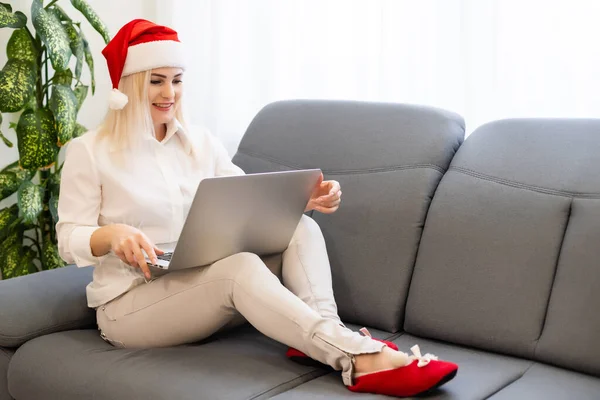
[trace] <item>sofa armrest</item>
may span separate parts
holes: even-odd
[[[86,286],[92,279],[93,268],[78,268],[73,266],[66,267],[0,281],[0,346],[7,347],[17,347],[29,340],[50,333],[93,326],[96,322],[94,311],[87,307],[86,292]]]

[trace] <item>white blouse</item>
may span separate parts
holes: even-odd
[[[96,131],[91,131],[71,141],[67,148],[65,161],[62,171],[58,210],[59,220],[56,226],[59,253],[66,262],[75,264],[79,267],[94,266],[93,280],[87,287],[88,306],[94,308],[106,303],[145,281],[143,274],[139,268],[130,267],[111,252],[101,257],[92,256],[90,239],[94,231],[102,226],[113,223],[124,223],[135,227],[144,232],[157,247],[171,249],[178,239],[199,182],[204,178],[218,176],[239,175],[244,173],[240,168],[234,165],[221,143],[204,129],[192,134],[186,131],[174,120],[167,128],[167,133],[162,143],[149,137],[144,151],[128,151],[124,154],[125,166],[115,162],[110,153],[117,151],[104,141],[96,141]],[[197,154],[195,163],[192,155],[193,145]]]

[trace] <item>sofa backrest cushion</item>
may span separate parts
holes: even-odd
[[[600,258],[600,193],[599,189],[592,198],[578,197],[573,199],[571,206],[569,224],[566,230],[556,271],[543,331],[536,348],[536,359],[595,375],[600,377]],[[600,163],[594,168],[600,172]],[[595,147],[600,150],[600,140]],[[600,137],[600,128],[595,134]],[[598,174],[595,181],[600,181]]]
[[[438,109],[394,104],[336,101],[284,101],[268,105],[254,118],[240,144],[233,161],[248,173],[290,169],[321,168],[326,178],[341,182],[343,195],[340,209],[332,215],[313,213],[325,236],[332,270],[334,291],[342,320],[394,332],[401,328],[408,287],[425,216],[434,191],[464,137],[464,123],[461,117]]]
[[[553,362],[559,365],[594,374],[600,373],[600,343],[597,338],[600,331],[600,314],[596,312],[600,299],[600,271],[598,267],[600,234],[600,120],[523,119],[499,121],[485,125],[472,134],[460,148],[436,192],[426,222],[407,303],[405,329],[410,333],[490,350]]]

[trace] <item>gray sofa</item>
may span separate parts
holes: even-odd
[[[353,328],[367,326],[376,337],[392,340],[405,350],[417,342],[423,350],[460,364],[458,377],[427,397],[438,399],[600,399],[600,177],[600,122],[596,120],[525,119],[496,121],[480,128],[463,143],[464,122],[458,115],[430,108],[403,105],[326,101],[292,101],[273,103],[261,111],[250,125],[233,160],[247,172],[321,167],[327,177],[342,182],[343,205],[335,215],[313,214],[327,240],[340,316]],[[342,384],[339,374],[324,368],[301,366],[284,358],[286,347],[267,338],[248,326],[221,334],[200,343],[172,348],[140,350],[115,349],[103,341],[96,330],[94,313],[86,308],[84,287],[91,280],[91,269],[70,267],[0,282],[0,399],[35,400],[129,399],[300,399],[383,398],[351,393]]]

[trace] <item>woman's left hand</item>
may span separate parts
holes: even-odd
[[[322,213],[329,214],[337,211],[340,205],[342,192],[341,191],[339,182],[333,180],[325,181],[322,173],[312,193],[309,201],[305,210],[306,211],[316,210]]]

